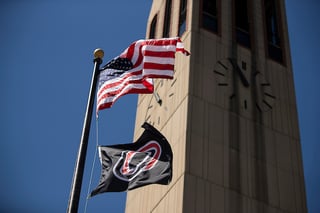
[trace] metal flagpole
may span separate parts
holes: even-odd
[[[91,123],[93,110],[95,93],[99,72],[100,67],[104,53],[102,49],[96,49],[94,52],[94,66],[90,89],[85,116],[83,126],[80,144],[76,163],[73,177],[72,186],[70,192],[69,201],[68,206],[67,213],[74,213],[78,212],[78,208],[79,204],[81,189],[85,163],[87,149]]]

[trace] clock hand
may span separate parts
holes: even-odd
[[[238,64],[231,59],[229,57],[229,59],[232,64],[234,69],[238,74],[242,83],[245,87],[249,87],[250,86],[249,82],[246,78],[245,75],[239,67]]]
[[[157,92],[154,92],[153,94],[157,102],[161,107],[162,104],[162,100]]]
[[[235,70],[236,70],[239,75],[240,79],[242,82],[242,83],[245,87],[249,87],[250,85],[244,74],[239,67],[240,66],[236,66]]]

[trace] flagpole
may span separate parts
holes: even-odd
[[[89,94],[86,111],[84,120],[82,132],[79,149],[76,163],[73,176],[72,186],[70,192],[67,213],[77,213],[78,211],[79,202],[80,198],[83,175],[84,172],[85,162],[89,136],[92,117],[96,87],[99,73],[99,68],[101,64],[104,53],[102,49],[96,49],[94,52],[94,66],[90,89]]]

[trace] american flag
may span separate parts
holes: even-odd
[[[181,52],[186,55],[189,55],[189,52],[185,50],[179,37],[175,38],[152,39],[146,40],[139,40],[131,44],[125,51],[102,67],[100,72],[98,85],[97,100],[97,112],[100,110],[111,107],[114,102],[120,97],[126,94],[139,93],[153,93],[153,83],[152,78],[161,78],[172,79],[174,74],[175,52]]]

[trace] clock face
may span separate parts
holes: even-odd
[[[154,103],[152,101],[153,97],[154,99],[153,94],[148,95],[150,94],[147,95],[151,97],[147,97],[150,99],[146,101],[148,102],[146,110],[145,118],[144,120],[149,123],[152,124],[150,121],[151,117],[151,113],[153,106]]]
[[[244,61],[237,63],[236,59],[227,58],[218,61],[215,66],[213,71],[216,77],[217,84],[219,91],[223,93],[228,99],[229,106],[230,110],[234,111],[239,112],[239,108],[243,109],[244,111],[248,111],[255,108],[260,112],[265,112],[271,110],[273,104],[275,100],[275,96],[272,94],[271,85],[272,84],[268,83],[260,72],[252,72],[251,67]]]
[[[241,67],[237,64],[235,60],[230,58],[222,59],[217,62],[213,71],[216,77],[217,85],[219,90],[228,98],[229,106],[230,110],[234,110],[239,103],[244,109],[248,109],[249,95],[248,88],[251,86],[248,80],[249,70],[247,70],[246,63],[243,62]]]
[[[156,114],[157,108],[161,107],[162,103],[162,100],[159,95],[156,91],[153,92],[155,93],[147,95],[149,96],[147,102],[148,102],[147,105],[146,113],[145,117],[145,121],[151,124],[151,125],[155,125],[156,123],[160,123],[160,116]]]
[[[229,95],[233,94],[232,93],[232,90],[230,89],[233,85],[232,83],[233,65],[231,61],[231,59],[222,59],[224,60],[220,60],[217,62],[213,71],[216,76],[217,85],[220,87],[223,92]]]
[[[259,112],[266,112],[270,110],[272,110],[274,102],[275,102],[276,98],[273,94],[272,91],[271,85],[265,78],[262,73],[258,72],[256,72],[252,75],[254,76],[256,86],[257,94],[255,105]]]
[[[170,113],[172,113],[173,105],[175,105],[175,87],[177,80],[176,76],[174,79],[158,79],[156,83],[154,93],[149,95],[150,96],[148,100],[145,118],[145,121],[153,125],[158,125],[158,126],[165,122],[165,120],[169,118]]]
[[[145,117],[145,121],[153,125],[160,125],[162,121],[163,117],[163,114],[167,111],[168,107],[167,104],[169,99],[165,96],[166,92],[166,85],[172,80],[162,79],[156,79],[155,82],[154,93],[148,95],[146,112]],[[174,95],[172,94],[169,96],[171,97]]]
[[[169,109],[172,109],[174,104],[175,92],[175,87],[177,80],[177,78],[172,79],[174,80],[170,80],[165,83],[168,83],[166,92],[165,92],[164,96],[166,100],[164,104],[164,109],[165,111],[169,111]]]

